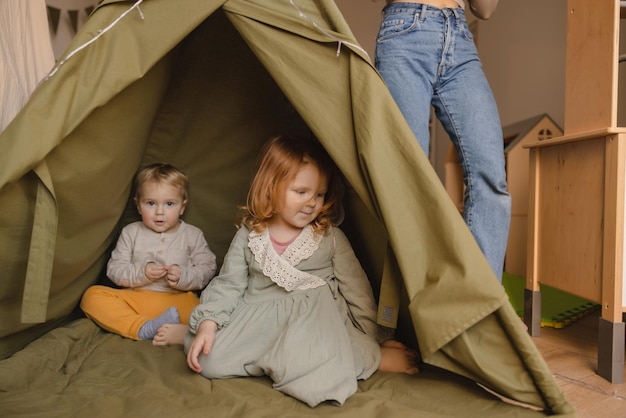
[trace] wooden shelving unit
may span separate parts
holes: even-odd
[[[539,283],[543,283],[601,304],[602,308],[598,339],[598,374],[612,383],[623,383],[624,376],[625,325],[623,321],[624,307],[624,210],[626,166],[626,128],[617,127],[620,0],[568,0],[564,136],[527,145],[530,153],[527,281],[526,286],[524,319],[532,336],[540,335],[541,299]]]

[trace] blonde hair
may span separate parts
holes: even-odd
[[[242,207],[242,223],[260,233],[267,228],[270,220],[280,208],[285,191],[289,184],[295,177],[300,169],[307,164],[314,164],[328,183],[323,206],[319,216],[311,223],[316,232],[323,232],[337,221],[342,211],[341,204],[341,186],[336,167],[320,145],[312,140],[281,135],[273,138],[266,142],[260,152],[256,172],[254,176],[248,193],[246,206]]]
[[[136,176],[134,185],[135,191],[135,198],[139,200],[140,187],[147,182],[152,181],[167,184],[180,189],[183,196],[184,201],[188,200],[189,194],[188,190],[189,186],[189,180],[186,174],[172,165],[167,163],[162,163],[161,162],[151,164],[142,169]]]

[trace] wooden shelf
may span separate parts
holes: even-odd
[[[525,300],[525,321],[532,336],[540,335],[541,301],[539,283],[544,283],[602,305],[598,339],[598,374],[613,383],[622,383],[624,379],[624,353],[625,325],[623,321],[624,303],[624,211],[626,164],[626,128],[617,127],[618,53],[620,2],[613,0],[568,0],[568,29],[567,38],[564,136],[540,141],[525,146],[530,150],[529,171],[529,204],[527,278]]]

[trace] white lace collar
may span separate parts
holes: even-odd
[[[260,264],[262,272],[274,282],[288,291],[296,289],[310,289],[326,285],[325,281],[321,278],[302,271],[294,267],[303,260],[309,258],[319,247],[323,234],[316,234],[309,224],[304,228],[300,234],[285,250],[281,256],[277,253],[272,245],[268,228],[259,233],[251,230],[248,237],[249,241],[248,246],[254,255],[256,261]]]

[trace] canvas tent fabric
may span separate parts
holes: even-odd
[[[278,0],[170,0],[104,1],[95,11],[55,67],[0,138],[0,255],[5,274],[0,283],[0,352],[4,365],[22,364],[22,347],[65,321],[75,309],[84,289],[103,278],[103,267],[121,226],[138,218],[129,199],[133,175],[142,164],[165,160],[185,170],[191,179],[191,196],[185,219],[203,230],[213,251],[222,258],[234,233],[235,207],[244,202],[256,154],[264,141],[279,132],[317,137],[339,167],[346,181],[346,214],[343,226],[380,297],[381,324],[398,324],[398,336],[418,348],[425,363],[474,381],[512,400],[540,408],[547,414],[566,416],[573,412],[520,322],[506,296],[421,150],[383,83],[332,1]]]

